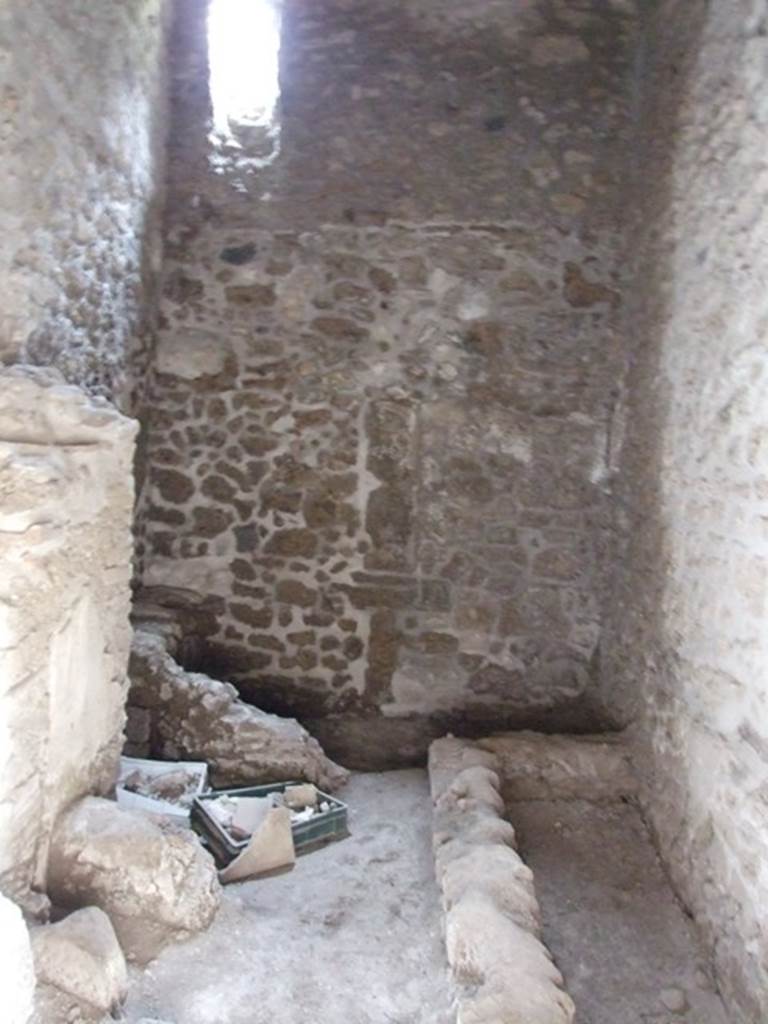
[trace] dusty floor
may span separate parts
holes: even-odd
[[[187,943],[168,949],[144,971],[134,971],[126,1018],[132,1024],[149,1017],[173,1024],[428,1024],[448,1024],[451,992],[440,929],[440,905],[433,874],[431,850],[431,809],[426,772],[416,770],[354,776],[340,795],[349,805],[351,837],[299,859],[292,874],[227,887],[219,916],[207,933]]]
[[[543,915],[545,939],[565,977],[567,988],[577,1006],[577,1024],[726,1024],[727,1018],[706,970],[705,960],[691,923],[672,894],[637,809],[626,804],[594,805],[580,801],[536,801],[513,804],[509,816],[517,831],[521,854],[535,872],[536,889]]]

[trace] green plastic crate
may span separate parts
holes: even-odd
[[[224,795],[236,797],[262,797],[274,792],[283,792],[287,787],[302,784],[291,780],[267,785],[211,791],[197,796],[194,800],[191,811],[191,824],[206,842],[220,867],[226,866],[247,847],[249,840],[234,840],[204,806],[206,802]],[[318,789],[318,803],[325,802],[329,803],[329,810],[315,815],[308,821],[292,824],[293,839],[297,856],[313,851],[331,842],[348,836],[347,807],[344,803]]]

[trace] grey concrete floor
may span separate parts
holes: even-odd
[[[300,858],[291,874],[226,887],[220,912],[209,930],[191,941],[170,948],[144,970],[134,970],[126,1013],[130,1024],[149,1017],[173,1024],[449,1024],[452,991],[441,938],[439,898],[434,880],[431,850],[431,807],[426,774],[421,770],[355,775],[339,796],[349,804],[351,837]]]
[[[582,801],[532,801],[513,804],[508,815],[517,832],[521,854],[534,872],[537,895],[542,909],[545,940],[559,965],[577,1009],[576,1024],[726,1024],[728,1019],[708,973],[707,962],[692,923],[676,900],[637,809],[627,804],[595,805]]]

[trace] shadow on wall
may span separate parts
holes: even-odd
[[[665,1],[648,10],[647,39],[640,75],[640,160],[626,194],[636,211],[625,313],[628,369],[617,509],[617,573],[606,610],[602,699],[621,722],[633,722],[638,763],[644,774],[643,803],[671,877],[714,950],[721,986],[737,1021],[763,1021],[766,986],[765,883],[755,866],[765,859],[765,718],[765,564],[760,554],[765,537],[755,515],[764,482],[764,459],[754,439],[765,429],[765,287],[764,164],[766,39],[764,5],[735,6]]]
[[[319,741],[329,756],[353,770],[377,771],[425,764],[429,745],[433,740],[449,733],[458,737],[477,738],[508,729],[530,729],[543,733],[593,734],[613,731],[613,721],[586,694],[551,709],[540,710],[524,708],[514,711],[464,708],[429,714],[386,717],[377,706],[354,706],[347,711],[333,709],[324,714],[317,711],[322,705],[322,693],[310,685],[302,686],[300,680],[263,677],[239,684],[236,679],[240,667],[228,649],[187,633],[177,653],[177,659],[186,671],[203,673],[215,679],[233,681],[242,699],[266,712],[296,719]]]
[[[674,277],[674,246],[660,243],[663,223],[674,218],[675,202],[674,166],[684,127],[687,84],[693,70],[707,16],[708,0],[686,3],[687,35],[660,52],[653,16],[659,4],[647,5],[636,61],[634,99],[638,150],[642,157],[630,165],[626,186],[627,204],[625,293],[622,308],[625,373],[620,399],[613,413],[610,467],[615,477],[611,566],[603,615],[604,628],[599,679],[600,703],[614,728],[624,728],[636,719],[644,702],[642,681],[650,671],[674,678],[674,644],[663,645],[670,663],[663,665],[652,659],[647,637],[664,637],[663,601],[670,552],[662,515],[663,441],[673,399],[671,385],[662,372],[662,342],[670,314],[670,291]]]

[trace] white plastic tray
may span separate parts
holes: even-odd
[[[135,758],[123,756],[120,760],[120,766],[116,791],[117,804],[127,809],[132,809],[154,814],[163,814],[185,824],[189,824],[190,816],[190,808],[185,808],[173,803],[126,790],[120,784],[132,771],[139,770],[147,775],[158,776],[177,770],[195,771],[200,776],[195,795],[199,795],[207,790],[208,765],[203,762],[177,762]]]

